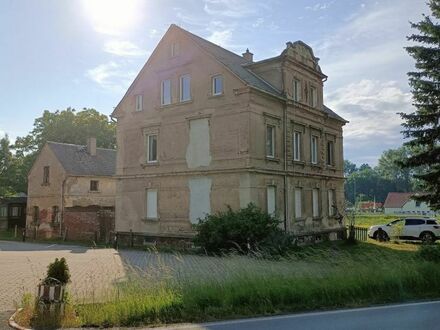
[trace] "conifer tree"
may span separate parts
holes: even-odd
[[[424,168],[415,177],[419,179],[426,193],[416,199],[427,202],[433,209],[440,210],[440,21],[440,0],[431,0],[427,3],[431,11],[431,15],[423,15],[423,19],[417,23],[411,23],[411,27],[419,31],[406,38],[415,43],[405,49],[414,58],[416,70],[408,73],[411,90],[413,97],[415,112],[409,114],[401,113],[404,128],[403,133],[405,138],[411,139],[404,144],[418,150],[400,163],[402,167],[416,169]]]

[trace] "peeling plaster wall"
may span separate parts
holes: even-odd
[[[212,180],[207,177],[198,177],[189,179],[188,184],[190,192],[190,214],[189,216],[191,223],[196,224],[199,218],[204,218],[206,215],[211,213],[211,190]]]
[[[114,207],[115,203],[116,187],[116,183],[114,178],[104,177],[68,177],[65,184],[64,201],[64,207],[84,207],[91,206]],[[90,191],[90,181],[92,180],[99,181],[98,187],[98,191]]]
[[[202,119],[190,120],[189,125],[190,125],[189,134],[189,143],[187,148],[186,157],[186,161],[189,168],[196,168],[202,166],[209,166],[211,162],[210,147],[210,137],[209,122],[207,118]]]

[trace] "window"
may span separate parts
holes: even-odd
[[[267,125],[266,128],[266,156],[272,158],[276,157],[275,156],[275,127],[271,125]]]
[[[312,136],[311,139],[311,163],[313,164],[317,164],[318,162],[318,137],[314,136]]]
[[[406,226],[410,226],[421,225],[425,224],[425,220],[419,219],[406,219],[405,224]]]
[[[38,223],[39,219],[39,208],[38,206],[34,206],[33,209],[33,219],[34,223]]]
[[[147,163],[152,163],[157,162],[157,134],[149,134],[151,135],[147,135]]]
[[[301,98],[301,82],[299,80],[295,79],[294,78],[293,85],[293,100],[299,102]]]
[[[8,210],[6,206],[2,207],[0,207],[0,217],[7,217],[8,214],[7,213]]]
[[[182,102],[191,100],[191,92],[190,79],[190,75],[187,74],[180,77],[180,101]]]
[[[217,75],[212,78],[212,95],[219,95],[223,94],[223,78],[221,75]]]
[[[53,206],[52,209],[52,222],[54,223],[58,223],[59,221],[59,210],[58,206]]]
[[[435,220],[428,220],[427,219],[426,224],[431,225],[438,225],[438,222]]]
[[[179,43],[172,43],[171,46],[171,57],[177,56],[179,53]]]
[[[50,167],[49,166],[45,166],[43,169],[43,184],[49,184]]]
[[[271,215],[275,215],[276,207],[276,187],[274,186],[268,186],[267,189],[267,213]]]
[[[97,180],[91,180],[90,183],[90,191],[98,191],[99,189],[99,181]]]
[[[319,189],[316,189],[316,188],[312,190],[312,203],[313,217],[315,218],[319,217],[320,214],[319,209]]]
[[[330,189],[332,190],[328,190],[328,215],[330,216],[334,216],[335,214],[336,205],[335,202],[335,194],[334,190]]]
[[[334,165],[334,142],[332,141],[328,141],[327,144],[327,161],[326,159],[327,165]]]
[[[296,131],[295,131],[293,135],[293,159],[296,161],[300,161],[301,159],[301,133]]]
[[[14,217],[19,217],[20,215],[20,208],[17,206],[15,206],[11,208],[11,216]]]
[[[147,189],[146,192],[146,218],[149,219],[156,219],[158,218],[157,209],[157,190],[155,189]]]
[[[419,201],[415,201],[415,207],[420,207],[421,206],[421,202]]]
[[[310,92],[309,105],[312,107],[316,107],[317,105],[317,90],[314,86],[310,87]]]
[[[171,81],[169,80],[165,80],[162,82],[161,93],[161,104],[163,105],[167,105],[171,104]]]
[[[143,95],[136,95],[136,106],[135,110],[138,111],[142,111],[143,109]]]
[[[294,199],[295,197],[295,219],[300,219],[302,216],[302,189],[300,188],[295,188]]]

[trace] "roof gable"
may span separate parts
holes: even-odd
[[[388,194],[384,204],[384,208],[400,208],[404,206],[411,198],[414,194],[415,193],[408,193],[390,192]]]
[[[116,150],[100,148],[96,148],[96,156],[91,156],[87,151],[87,147],[80,145],[70,144],[51,142],[47,142],[47,145],[60,163],[68,175],[102,176],[112,176],[115,174],[116,164]]]

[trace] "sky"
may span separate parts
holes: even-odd
[[[0,136],[6,134],[13,140],[18,136],[24,136],[31,130],[35,119],[45,110],[54,111],[72,107],[78,110],[91,107],[109,116],[172,22],[240,55],[249,47],[256,61],[279,55],[289,41],[302,40],[312,47],[328,80],[324,83],[324,103],[350,122],[344,128],[344,157],[358,164],[367,163],[375,166],[383,150],[399,147],[403,141],[398,112],[412,112],[411,96],[406,73],[414,68],[414,61],[403,48],[409,44],[405,37],[412,33],[409,22],[418,22],[428,10],[424,0],[327,0],[322,1],[304,0],[160,0],[0,0]]]

